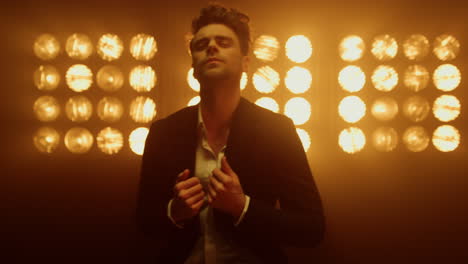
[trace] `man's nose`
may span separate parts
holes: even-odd
[[[208,45],[207,52],[208,54],[212,54],[218,51],[218,49],[215,39],[211,39]]]

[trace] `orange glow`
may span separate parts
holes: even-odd
[[[58,132],[53,128],[49,127],[40,127],[42,128],[38,129],[33,138],[34,144],[38,151],[44,153],[51,153],[55,151],[58,146],[60,142],[60,136]]]
[[[34,81],[35,84],[38,89],[44,91],[50,91],[55,90],[58,86],[60,82],[60,76],[57,69],[53,66],[47,65],[41,65],[35,72],[33,77]]]
[[[442,125],[437,128],[434,132],[432,139],[433,145],[440,151],[445,152],[449,152],[455,150],[458,146],[460,142],[460,134],[458,130],[454,127],[449,125]]]
[[[99,40],[97,46],[97,52],[102,59],[108,61],[112,61],[118,59],[121,55],[123,51],[123,43],[120,38],[116,35],[112,34],[104,34]]]
[[[155,117],[157,113],[156,109],[156,105],[155,103],[151,98],[143,96],[138,96],[138,97],[134,99],[131,103],[130,108],[130,115],[133,120],[138,123],[148,123],[152,121]]]
[[[131,132],[129,136],[129,144],[131,149],[134,153],[138,155],[142,155],[144,151],[145,143],[147,136],[149,132],[149,129],[145,127],[139,127]]]
[[[67,102],[65,106],[66,114],[69,119],[74,122],[81,122],[88,121],[90,118],[92,114],[93,109],[92,104],[89,99],[84,96],[75,96],[70,98]]]
[[[413,96],[405,100],[405,101],[403,105],[403,114],[410,120],[414,122],[419,122],[425,120],[428,115],[430,111],[430,106],[428,101],[424,97],[418,96]]]
[[[384,152],[388,152],[393,151],[396,147],[398,143],[398,137],[397,133],[395,129],[390,127],[380,127],[376,130],[375,130],[372,136],[372,141],[375,148],[379,151]]]
[[[100,119],[107,122],[114,122],[119,121],[123,114],[123,105],[121,101],[117,98],[115,97],[103,97],[99,102],[97,108],[97,113]]]
[[[76,65],[71,66],[68,70],[66,74],[66,81],[69,88],[76,92],[82,92],[89,89],[93,81],[93,75],[90,69],[85,65],[80,64],[76,64]]]
[[[143,61],[147,61],[153,58],[157,51],[157,43],[154,37],[146,34],[138,34],[131,39],[130,46],[130,52],[135,59]]]
[[[255,104],[269,110],[274,112],[277,113],[279,112],[279,106],[277,102],[272,98],[268,97],[263,97],[256,100]]]
[[[54,97],[50,96],[40,96],[35,102],[33,107],[34,111],[35,114],[38,119],[39,120],[43,122],[48,122],[56,120],[60,113],[60,108],[58,102]]]
[[[311,106],[309,102],[305,99],[301,97],[296,97],[287,101],[284,110],[285,115],[292,119],[295,125],[301,125],[308,121],[310,119],[311,113]]]
[[[406,129],[403,135],[403,141],[408,150],[409,150],[413,152],[419,152],[424,151],[427,147],[429,143],[429,137],[425,129],[421,126],[413,126]]]
[[[418,61],[426,57],[429,52],[429,42],[427,38],[423,35],[419,34],[413,34],[415,35],[411,35],[408,39],[406,39],[403,45],[404,53],[406,57],[410,60],[416,60]]]
[[[290,90],[292,93],[296,94],[300,94],[305,92],[308,91],[311,85],[312,81],[312,76],[309,70],[306,69],[302,67],[295,66],[288,71],[285,78],[285,84],[289,91]]]
[[[341,57],[344,61],[352,62],[361,59],[363,55],[365,50],[365,46],[364,42],[361,37],[354,35],[352,35],[347,37],[342,40],[339,46],[339,53]]]
[[[447,61],[455,59],[459,53],[460,45],[459,41],[454,37],[450,35],[441,35],[436,38],[434,42],[434,47],[433,51],[434,53],[437,57],[438,58],[443,61]]]
[[[339,104],[338,111],[339,109],[339,114],[343,119],[344,120],[349,123],[355,123],[362,119],[365,116],[366,112],[366,106],[364,102],[357,96],[348,96],[344,98],[343,98]]]
[[[51,60],[57,57],[60,52],[60,45],[58,41],[53,35],[49,34],[41,34],[35,41],[33,47],[34,52],[37,57],[43,60]]]
[[[366,81],[366,77],[364,72],[362,71],[360,67],[352,65],[349,65],[342,69],[339,74],[338,80],[340,85],[345,91],[352,92],[357,92],[361,90],[364,86]]]
[[[372,106],[372,115],[377,119],[381,121],[388,121],[394,119],[396,115],[397,115],[399,110],[397,102],[392,98],[390,97],[381,97],[374,101],[373,105]]]
[[[457,88],[461,81],[461,75],[459,69],[455,66],[451,64],[443,64],[445,65],[440,65],[434,72],[433,76],[433,80],[436,87],[438,89],[445,92],[452,91]]]
[[[380,91],[387,92],[388,92],[394,89],[398,83],[398,75],[394,68],[390,66],[380,65],[374,71],[372,75],[372,82],[375,88]]]
[[[77,154],[82,154],[88,152],[91,148],[93,144],[94,140],[94,139],[91,133],[85,128],[78,127],[74,127],[67,132],[64,139],[65,143],[65,145],[70,152]]]
[[[253,82],[255,89],[261,93],[271,93],[276,89],[280,82],[280,78],[278,73],[272,68],[268,66],[264,66],[256,70],[253,76]]]
[[[286,56],[292,61],[298,63],[302,63],[308,60],[311,56],[313,51],[311,42],[308,38],[302,35],[296,35],[289,38],[286,43]]]
[[[357,153],[363,149],[366,143],[366,139],[365,135],[362,130],[356,127],[350,127],[341,131],[340,135],[339,133],[339,138],[338,143],[344,152],[351,154]]]
[[[93,45],[91,41],[87,35],[76,33],[67,38],[65,49],[69,57],[73,59],[84,60],[88,58],[91,55],[93,51]]]
[[[96,78],[97,83],[99,87],[103,90],[107,92],[114,92],[118,90],[123,86],[124,82],[124,76],[122,72],[118,67],[111,65],[106,65],[101,68],[98,72]]]
[[[272,61],[276,59],[278,55],[279,49],[279,43],[277,39],[275,37],[267,35],[263,35],[261,36],[255,40],[254,45],[254,54],[257,59],[264,61]]]
[[[96,139],[98,148],[104,153],[110,155],[115,154],[119,152],[123,146],[123,137],[122,133],[118,130],[114,128],[108,127],[106,127],[99,132]]]
[[[405,86],[411,90],[411,91],[418,92],[426,88],[429,82],[430,77],[429,73],[425,67],[421,65],[410,65],[405,72],[404,82]]]
[[[156,80],[157,80],[155,71],[153,70],[151,66],[139,65],[141,66],[137,66],[131,70],[129,80],[131,86],[135,91],[140,92],[148,92],[152,90],[156,84]]]
[[[380,35],[375,38],[373,43],[371,52],[377,59],[383,61],[387,61],[392,59],[397,55],[398,49],[398,45],[395,39],[389,35]]]
[[[455,120],[459,115],[460,114],[461,106],[460,102],[455,96],[449,95],[442,95],[437,98],[434,102],[433,107],[433,113],[435,117],[439,120],[443,122],[447,122]]]

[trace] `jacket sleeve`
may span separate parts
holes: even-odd
[[[190,225],[195,224],[194,221],[185,223],[185,227],[181,229],[174,225],[168,217],[167,212],[167,207],[169,202],[172,198],[173,192],[174,178],[167,174],[173,174],[171,167],[168,163],[167,153],[163,151],[168,149],[164,128],[164,119],[153,123],[147,137],[141,165],[140,180],[137,201],[136,217],[138,229],[147,237],[151,238],[157,242],[166,243],[176,239],[180,236],[184,236],[185,231],[190,229]]]
[[[249,208],[238,227],[239,231],[251,236],[260,237],[267,241],[274,242],[285,246],[308,247],[315,246],[320,243],[324,235],[325,224],[321,199],[312,175],[301,141],[291,120],[283,117],[282,122],[278,122],[275,144],[274,153],[270,153],[275,160],[271,163],[273,176],[278,178],[278,194],[280,205],[278,209],[258,199],[252,193]]]

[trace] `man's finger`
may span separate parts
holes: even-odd
[[[215,177],[219,182],[224,184],[229,185],[231,181],[231,176],[222,171],[216,168],[212,172],[212,177]]]
[[[216,179],[216,177],[213,177],[213,176],[209,178],[210,182],[211,185],[214,190],[216,190],[216,192],[221,192],[225,191],[225,188],[223,184]]]
[[[189,172],[189,169],[185,169],[185,170],[178,174],[176,181],[176,183],[177,183],[184,180],[188,178],[190,170]]]
[[[222,159],[221,166],[221,170],[227,174],[229,175],[233,175],[234,173],[234,172],[228,162],[226,157],[225,155]]]

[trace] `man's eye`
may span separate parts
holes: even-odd
[[[231,45],[231,41],[228,39],[220,39],[218,40],[217,41],[218,45],[220,45],[222,47],[229,47]]]
[[[198,40],[200,41],[196,41],[194,47],[197,50],[201,50],[205,48],[206,48],[206,47],[208,43],[208,41],[206,40]]]

